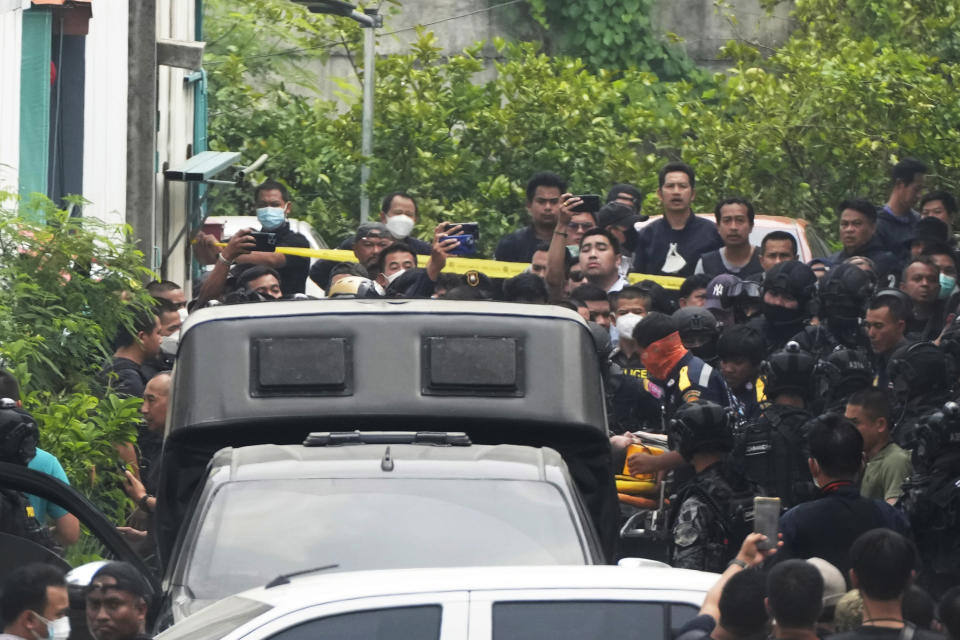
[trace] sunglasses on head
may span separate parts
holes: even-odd
[[[583,273],[579,271],[571,271],[569,274],[569,279],[575,282],[581,282],[584,277]]]

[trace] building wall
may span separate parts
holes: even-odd
[[[0,191],[18,192],[20,105],[20,71],[22,10],[18,7],[0,7],[0,87],[3,87],[4,95],[0,102]]]
[[[406,53],[416,37],[415,25],[424,25],[436,34],[438,44],[445,54],[455,54],[481,40],[489,42],[495,37],[529,40],[545,39],[545,49],[550,50],[550,31],[545,32],[530,19],[524,3],[498,7],[499,0],[403,0],[397,14],[385,13],[385,24],[378,41],[378,54]],[[709,69],[723,71],[728,64],[719,58],[719,50],[729,39],[741,39],[774,48],[788,37],[790,29],[789,15],[793,3],[781,3],[769,17],[757,0],[730,0],[728,9],[718,10],[712,0],[658,0],[651,19],[658,32],[675,34],[683,40],[683,46],[698,64]],[[343,50],[334,50],[328,64],[317,65],[318,85],[324,97],[334,98],[339,87],[329,79],[337,77],[357,80],[352,67]],[[488,60],[487,71],[476,78],[481,82],[492,77],[495,52],[489,44],[483,51]]]
[[[158,70],[157,207],[157,226],[156,233],[162,254],[169,254],[163,266],[163,277],[182,283],[186,280],[187,264],[185,258],[190,236],[185,231],[175,246],[175,240],[187,223],[187,184],[182,182],[164,182],[163,169],[180,165],[192,154],[194,136],[194,85],[187,85],[184,79],[191,71],[160,65]],[[195,40],[195,0],[158,0],[157,38],[187,41]]]
[[[126,121],[128,80],[127,75],[127,41],[128,25],[127,0],[95,0],[86,43],[86,54],[83,173],[83,195],[90,203],[84,207],[84,216],[96,218],[106,223],[118,225],[126,223]]]

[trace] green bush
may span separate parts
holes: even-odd
[[[0,210],[0,363],[19,379],[24,406],[36,418],[40,427],[40,447],[58,457],[73,485],[114,521],[123,523],[131,504],[121,489],[114,444],[135,442],[141,399],[119,397],[102,389],[96,377],[113,352],[109,345],[119,326],[131,326],[134,313],[150,303],[141,283],[153,275],[143,267],[143,254],[123,238],[129,230],[104,226],[91,219],[72,217],[45,198],[39,197],[20,204],[19,210]],[[71,558],[84,558],[96,548],[89,540],[71,549]],[[0,201],[10,201],[12,194],[0,193]]]

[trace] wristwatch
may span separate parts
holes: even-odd
[[[149,494],[145,494],[138,502],[138,507],[142,510],[147,513],[152,513],[152,509],[149,508],[148,501],[149,499],[155,497]]]
[[[235,263],[231,260],[227,260],[224,256],[222,252],[218,254],[217,259],[224,264],[228,266],[228,267],[233,265]]]
[[[747,569],[748,567],[747,563],[742,560],[738,558],[734,558],[729,562],[727,566],[736,565],[743,569]]]

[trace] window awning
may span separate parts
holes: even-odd
[[[88,23],[92,15],[92,0],[32,0],[32,6],[37,7],[48,7],[55,11],[61,12],[65,19],[62,24],[62,32],[67,35],[86,35],[88,31]]]

